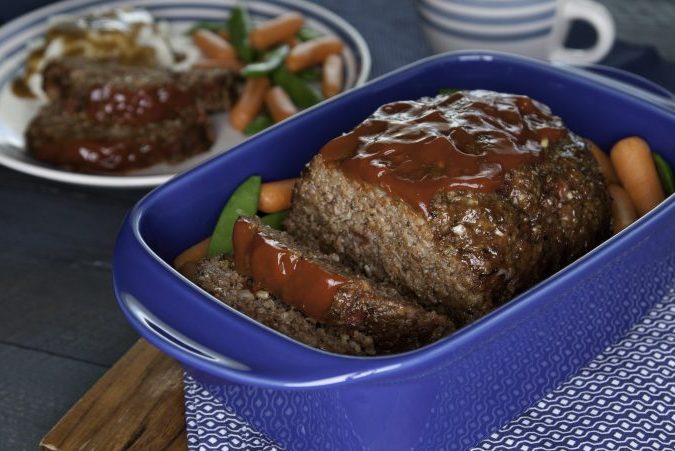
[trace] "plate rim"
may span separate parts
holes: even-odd
[[[192,168],[170,174],[152,175],[105,175],[81,173],[53,167],[47,167],[35,162],[21,160],[14,157],[2,147],[12,146],[8,144],[0,144],[0,165],[30,175],[53,181],[74,185],[113,188],[152,188],[162,184],[179,174],[194,169]],[[357,73],[354,87],[361,86],[367,81],[371,71],[372,61],[370,50],[362,34],[352,25],[336,13],[325,7],[305,0],[255,0],[258,2],[291,7],[295,6],[311,11],[340,29],[352,39],[355,45],[354,50],[360,58],[360,67]],[[34,20],[47,17],[74,8],[86,8],[94,5],[99,7],[114,6],[115,0],[100,1],[92,0],[67,0],[41,7],[18,17],[0,27],[0,41],[4,40],[4,35],[15,29],[19,29]],[[195,167],[221,155],[221,151],[195,165]],[[201,0],[182,0],[183,4],[199,3]],[[144,0],[130,0],[131,3],[138,3]]]

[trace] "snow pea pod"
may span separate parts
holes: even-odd
[[[233,248],[232,237],[234,224],[239,217],[245,215],[256,215],[261,185],[261,176],[251,176],[238,186],[224,207],[219,217],[210,240],[207,255],[211,257],[222,254],[231,254]]]
[[[249,33],[252,27],[252,23],[246,8],[242,6],[238,6],[233,9],[228,20],[228,28],[232,44],[235,48],[239,57],[246,62],[254,61],[255,53],[249,41]]]
[[[666,197],[674,193],[675,191],[675,177],[672,169],[668,163],[663,157],[656,153],[653,153],[653,156],[659,178],[661,182]]]
[[[244,130],[244,134],[247,136],[253,135],[269,127],[274,124],[273,119],[266,113],[261,113],[254,118]]]
[[[290,72],[284,65],[273,72],[272,78],[275,84],[283,88],[290,97],[295,105],[300,108],[308,108],[323,100],[318,91],[296,75]]]
[[[282,211],[266,215],[261,218],[261,222],[275,229],[279,230],[283,230],[283,222],[285,218],[286,218],[288,214],[288,210],[284,210]]]
[[[306,41],[318,38],[324,35],[320,32],[312,28],[306,27],[302,27],[297,34],[297,38],[301,41]]]
[[[275,49],[265,53],[263,56],[262,61],[249,64],[242,69],[241,75],[245,77],[258,77],[267,75],[282,65],[289,51],[288,45],[281,45]]]

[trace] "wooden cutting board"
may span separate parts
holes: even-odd
[[[41,450],[55,451],[86,450],[187,450],[182,379],[183,375],[180,365],[145,341],[141,339],[71,408],[42,440],[40,444]]]

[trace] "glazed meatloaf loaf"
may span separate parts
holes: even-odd
[[[454,330],[454,325],[445,315],[430,311],[402,297],[393,288],[372,282],[340,264],[338,258],[322,254],[294,240],[287,234],[264,225],[256,218],[242,217],[235,224],[233,241],[234,245],[234,258],[218,257],[203,260],[188,274],[195,282],[226,303],[266,325],[307,344],[332,352],[360,355],[384,354],[414,349],[436,340]]]
[[[385,104],[352,131],[329,142],[308,165],[295,187],[292,208],[285,224],[295,238],[325,252],[334,253],[375,280],[391,282],[402,294],[415,296],[422,305],[452,316],[460,325],[469,322],[535,284],[592,248],[609,234],[610,215],[608,195],[600,173],[585,141],[574,134],[545,106],[527,97],[484,91],[462,91],[448,95]]]

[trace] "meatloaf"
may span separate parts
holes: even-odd
[[[384,105],[354,130],[331,141],[310,162],[295,186],[292,208],[285,224],[290,234],[307,245],[336,254],[374,280],[391,282],[403,294],[413,296],[423,305],[453,317],[460,324],[468,323],[548,276],[592,248],[609,234],[610,212],[608,195],[598,168],[584,140],[572,133],[547,107],[526,97],[485,91],[465,91]]]
[[[28,149],[37,159],[61,166],[86,172],[117,172],[146,167],[161,162],[177,162],[189,156],[208,150],[212,142],[211,133],[204,115],[189,118],[179,117],[137,125],[92,121],[82,112],[68,112],[68,108],[61,102],[52,102],[41,109],[38,115],[32,120],[26,133],[26,141]]]
[[[194,68],[186,72],[172,72],[162,68],[154,67],[122,65],[118,61],[96,60],[85,58],[72,57],[55,60],[49,63],[43,71],[43,89],[51,100],[69,100],[79,102],[88,100],[91,96],[91,92],[104,86],[118,89],[122,88],[127,91],[133,91],[151,86],[176,87],[190,93],[191,99],[208,112],[227,111],[238,97],[241,89],[242,81],[238,73],[222,68]]]
[[[229,305],[263,323],[302,342],[328,351],[351,354],[383,354],[413,349],[436,340],[454,330],[454,324],[444,315],[430,311],[404,298],[386,284],[378,284],[358,275],[340,263],[338,258],[322,254],[294,240],[287,234],[263,225],[257,218],[241,217],[234,226],[234,260],[224,257],[202,260],[191,275],[195,282]]]
[[[26,133],[26,141],[29,151],[38,159],[69,168],[89,172],[117,172],[142,168],[161,162],[175,163],[189,156],[208,150],[213,143],[206,108],[217,109],[228,107],[235,89],[232,74],[211,69],[192,75],[178,75],[160,68],[119,65],[119,63],[72,58],[51,62],[44,72],[44,88],[52,100],[30,123]]]

